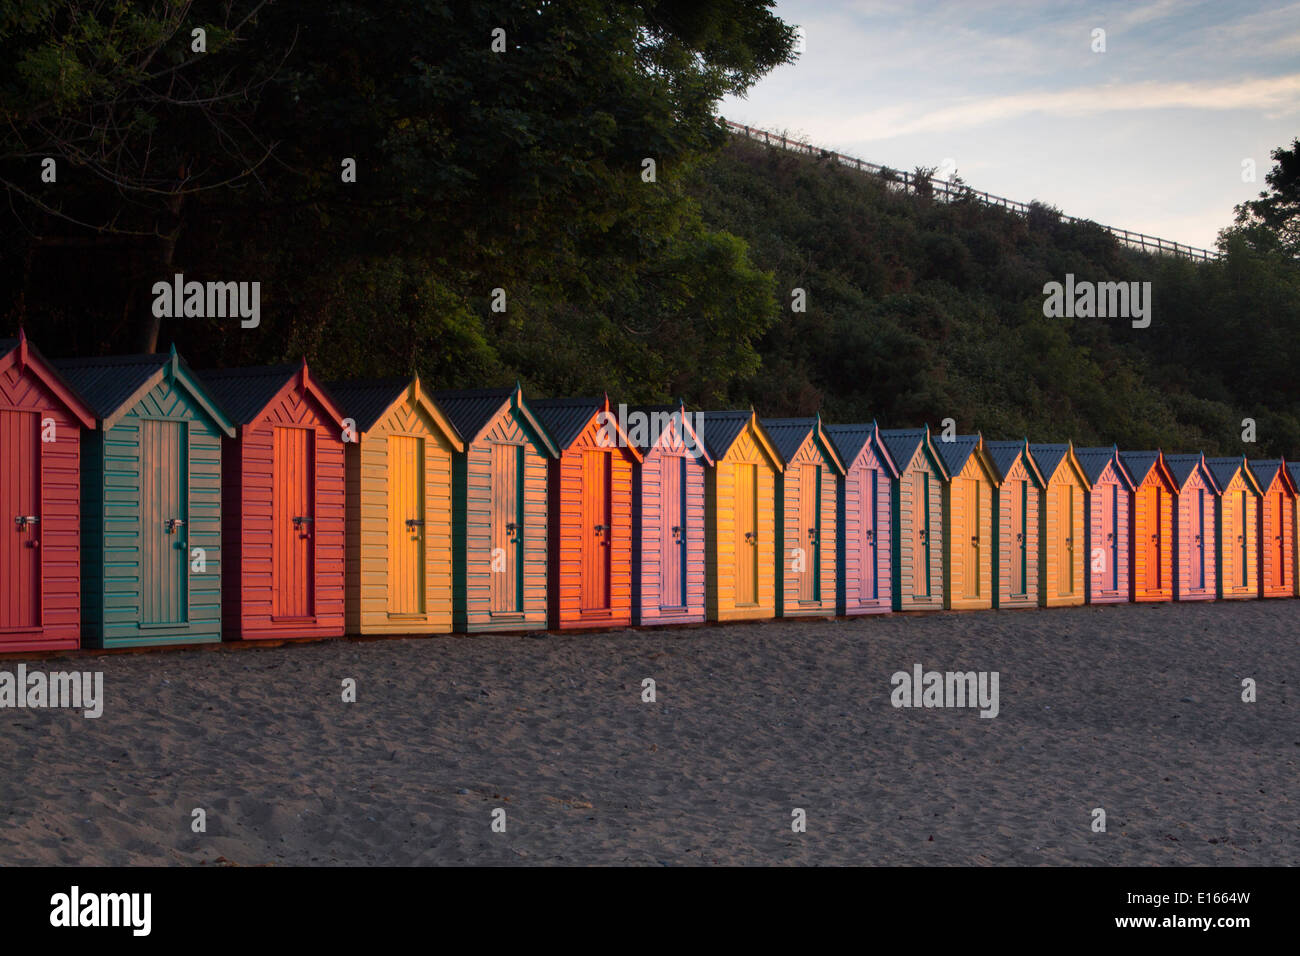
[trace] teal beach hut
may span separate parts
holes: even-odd
[[[103,648],[215,642],[221,640],[221,437],[234,435],[234,426],[174,350],[164,354],[65,360],[53,363],[94,412],[100,428],[84,433],[82,454],[82,646]]]

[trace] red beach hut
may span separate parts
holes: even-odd
[[[1263,492],[1260,502],[1259,536],[1260,540],[1260,596],[1264,598],[1295,596],[1295,572],[1294,567],[1296,486],[1283,460],[1274,460],[1252,460],[1247,463]]]
[[[344,630],[345,439],[347,430],[342,412],[311,374],[304,359],[302,364],[202,372],[200,376],[238,428],[223,457],[223,542],[229,572],[223,594],[223,632],[227,641],[343,636]]]
[[[676,406],[636,407],[628,410],[628,435],[644,453],[633,504],[633,540],[639,542],[634,563],[633,621],[640,625],[680,624],[706,621],[705,566],[705,487],[707,470],[714,465],[695,426],[699,423],[680,402]]]
[[[550,461],[548,480],[548,509],[551,519],[549,542],[548,608],[549,627],[561,629],[628,626],[632,620],[633,563],[632,506],[634,477],[643,456],[623,431],[607,397],[535,400],[530,406],[560,452],[559,457]]]
[[[1178,487],[1178,497],[1174,510],[1173,533],[1173,575],[1174,599],[1180,601],[1213,599],[1216,595],[1216,555],[1215,503],[1218,489],[1202,454],[1165,455],[1165,461]]]
[[[881,440],[878,425],[874,421],[869,425],[832,425],[825,428],[845,467],[845,473],[837,484],[837,613],[843,616],[891,612],[891,482],[898,479],[899,471]]]
[[[1178,488],[1159,450],[1139,452],[1120,452],[1120,460],[1134,482],[1132,541],[1132,601],[1171,601],[1173,596],[1173,552],[1172,541],[1174,501]]]
[[[1121,461],[1116,446],[1076,449],[1076,456],[1092,487],[1086,494],[1086,510],[1085,547],[1089,570],[1085,577],[1086,601],[1091,604],[1129,602],[1131,598],[1132,513],[1134,486],[1133,480]]]
[[[28,341],[21,330],[17,339],[0,340],[0,652],[75,649],[79,645],[81,597],[80,528],[80,469],[81,429],[95,429],[95,413]]]

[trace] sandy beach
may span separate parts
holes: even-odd
[[[0,669],[103,671],[105,712],[96,720],[68,710],[0,709],[0,864],[361,865],[641,864],[1294,865],[1300,862],[1299,601],[1282,600],[917,615],[561,635],[416,638],[0,660]],[[927,669],[999,672],[999,716],[983,719],[975,709],[893,708],[890,677],[919,663]],[[1256,704],[1240,700],[1245,676],[1259,684]],[[806,810],[807,832],[791,832],[792,809]],[[343,678],[356,679],[356,703],[341,700]],[[207,832],[191,832],[193,809],[206,811]],[[1092,832],[1092,810],[1106,810],[1107,831]],[[493,809],[505,809],[506,833],[491,831]],[[656,681],[657,702],[640,700],[646,677]]]

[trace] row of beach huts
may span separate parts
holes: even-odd
[[[48,361],[21,334],[0,345],[0,652],[342,636],[613,627],[920,610],[1034,607],[1112,602],[1284,597],[1297,595],[1297,467],[1280,460],[1225,458],[932,435],[928,428],[881,430],[876,424],[826,425],[819,418],[759,419],[752,411],[688,412],[683,406],[618,410],[607,398],[533,399],[519,388],[429,392],[418,378],[321,385],[305,364],[194,373],[177,353]]]

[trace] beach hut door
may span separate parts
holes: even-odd
[[[141,530],[140,551],[140,620],[143,625],[177,624],[186,621],[189,554],[187,543],[187,456],[185,425],[178,421],[142,419],[140,423],[140,459],[142,463],[140,485]]]
[[[798,546],[804,550],[804,568],[799,581],[799,600],[806,602],[820,602],[820,581],[821,527],[820,518],[821,466],[814,464],[801,464],[799,470],[799,503]]]
[[[913,549],[914,564],[912,577],[913,597],[928,597],[930,593],[930,536],[931,524],[929,486],[929,473],[922,470],[913,471],[912,480],[913,488],[912,493],[913,513],[912,517]]]
[[[1237,536],[1236,540],[1238,555],[1238,587],[1246,589],[1248,580],[1248,563],[1247,518],[1248,510],[1247,499],[1248,491],[1242,489],[1239,493],[1239,508],[1234,509],[1229,527]]]
[[[1206,523],[1205,519],[1206,499],[1205,489],[1197,489],[1197,519],[1195,525],[1195,537],[1193,555],[1197,563],[1196,574],[1198,583],[1196,588],[1204,590],[1205,586],[1205,571],[1206,567],[1205,552],[1205,537]]]
[[[1010,553],[1010,593],[1017,596],[1025,594],[1026,520],[1025,502],[1027,482],[1020,480],[1011,481],[1008,495],[1010,506],[1008,530],[1012,540],[1012,547]]]
[[[686,533],[685,514],[686,457],[666,454],[660,458],[660,496],[661,508],[660,549],[661,559],[660,604],[662,608],[679,608],[685,606]]]
[[[12,629],[32,629],[40,626],[40,463],[39,416],[35,412],[0,410],[0,507],[0,517],[5,523],[0,532],[0,631]]]
[[[1161,532],[1160,522],[1161,506],[1160,496],[1162,489],[1155,486],[1149,486],[1143,490],[1143,505],[1145,521],[1145,538],[1143,545],[1145,552],[1145,585],[1147,590],[1158,590],[1161,586],[1161,566],[1160,562]]]
[[[315,429],[298,427],[275,427],[274,432],[273,459],[273,618],[292,619],[312,617],[314,609],[314,519]]]
[[[581,563],[582,583],[582,612],[605,611],[610,608],[611,549],[611,528],[610,485],[612,458],[611,453],[599,451],[584,451],[583,456]]]
[[[1075,567],[1073,541],[1074,515],[1074,486],[1065,482],[1057,487],[1058,507],[1057,518],[1058,592],[1061,597],[1071,596],[1075,589],[1074,573]]]
[[[506,443],[492,443],[491,448],[490,506],[491,510],[491,550],[490,599],[492,613],[518,613],[522,604],[521,570],[523,565],[523,510],[522,506],[523,446]]]
[[[860,523],[862,538],[861,546],[860,589],[859,600],[864,603],[877,600],[876,579],[878,564],[876,516],[878,487],[878,473],[874,468],[862,474],[861,509],[861,519]]]
[[[1285,549],[1286,533],[1285,506],[1287,502],[1286,496],[1278,491],[1274,496],[1274,527],[1275,531],[1274,542],[1275,548],[1273,582],[1276,587],[1282,588],[1286,587],[1286,572]]]
[[[734,467],[736,484],[735,502],[736,554],[736,575],[735,600],[737,605],[752,605],[757,603],[757,564],[758,560],[757,527],[757,465],[738,462]]]
[[[419,615],[424,613],[424,488],[423,475],[424,439],[417,436],[390,435],[386,438],[388,459],[388,614],[393,615]]]
[[[959,479],[962,486],[962,515],[965,526],[959,542],[963,555],[963,589],[965,598],[974,599],[979,598],[980,576],[979,554],[980,550],[979,532],[980,528],[980,482],[975,479]]]

